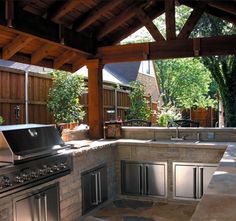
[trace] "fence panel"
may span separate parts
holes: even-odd
[[[5,119],[4,124],[14,124],[25,123],[25,73],[18,73],[7,71],[0,71],[0,115]],[[54,122],[52,116],[47,109],[47,105],[48,93],[52,85],[52,80],[50,76],[40,74],[36,74],[30,73],[28,79],[28,115],[29,123],[36,123],[49,124]],[[105,87],[103,91],[104,119],[106,121],[112,120],[116,120],[117,116],[120,116],[122,120],[126,120],[127,111],[130,105],[130,100],[128,95],[128,91],[124,91],[124,90]],[[80,99],[81,103],[84,107],[86,114],[84,120],[80,123],[88,123],[88,94],[84,93]],[[111,113],[110,114],[111,110],[117,113]],[[155,105],[148,104],[156,108]],[[152,121],[155,120],[152,116]]]

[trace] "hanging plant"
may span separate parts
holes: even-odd
[[[82,120],[85,115],[85,110],[84,112],[83,107],[80,103],[79,98],[86,90],[86,86],[83,77],[77,74],[73,74],[68,72],[58,70],[51,73],[53,77],[53,87],[49,91],[48,101],[47,106],[49,110],[53,115],[56,123],[77,123]]]

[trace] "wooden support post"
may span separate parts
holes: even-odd
[[[12,24],[12,22],[14,18],[14,1],[12,0],[5,0],[5,18],[7,22],[7,26],[9,27],[13,27]]]
[[[103,89],[102,76],[102,72],[103,66],[99,60],[100,59],[93,59],[95,60],[90,60],[87,62],[88,74],[88,113],[89,131],[89,135],[91,139],[96,139],[103,138],[104,136],[104,131],[103,126],[104,128],[103,115]]]

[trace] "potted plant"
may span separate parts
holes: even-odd
[[[50,112],[53,114],[55,122],[58,125],[65,123],[69,124],[73,123],[77,123],[82,120],[85,114],[83,107],[80,103],[79,99],[81,95],[85,92],[86,88],[83,77],[77,74],[73,74],[69,72],[62,71],[56,70],[51,73],[53,80],[53,85],[49,92],[47,106]]]

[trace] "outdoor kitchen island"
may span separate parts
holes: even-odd
[[[184,202],[192,204],[198,203],[197,209],[191,220],[211,220],[211,216],[216,220],[234,220],[234,204],[231,198],[234,198],[235,182],[234,178],[236,171],[233,159],[236,151],[236,147],[233,141],[235,132],[235,129],[223,129],[222,131],[215,129],[214,134],[214,141],[205,141],[204,134],[208,129],[198,129],[201,133],[202,137],[201,141],[190,140],[176,141],[172,141],[168,139],[159,138],[159,134],[166,134],[167,130],[151,128],[123,128],[123,137],[126,139],[114,140],[99,140],[95,141],[87,140],[75,140],[69,141],[75,146],[71,151],[73,158],[73,170],[70,174],[37,187],[40,188],[52,184],[59,183],[60,207],[60,213],[61,221],[73,221],[82,219],[92,212],[112,201],[118,199],[147,200],[154,202]],[[195,194],[192,199],[186,200],[175,196],[174,180],[173,163],[187,163],[196,167],[203,166],[217,165],[221,162],[201,201]],[[121,163],[138,163],[142,166],[151,165],[158,165],[157,171],[164,171],[163,185],[154,195],[144,194],[149,191],[138,194],[127,193],[127,189],[123,189],[124,182]],[[0,203],[1,208],[0,213],[0,221],[12,221],[14,210],[13,204],[14,198],[19,197],[19,193],[1,198]],[[85,200],[86,192],[86,187],[90,183],[85,177],[90,177],[93,182],[92,188],[95,192],[90,196],[93,200],[92,205],[88,205]],[[231,142],[220,141],[218,134],[225,136]],[[184,132],[188,134],[192,131],[194,138],[196,133],[194,129],[188,129]],[[34,191],[34,189],[29,190],[25,190],[24,194]],[[136,140],[133,133],[135,129],[135,135],[140,137]],[[141,135],[149,139],[141,139]],[[146,135],[142,132],[146,129]],[[172,129],[168,131],[174,133]],[[220,199],[220,204],[216,199]],[[222,202],[226,199],[226,203]]]

